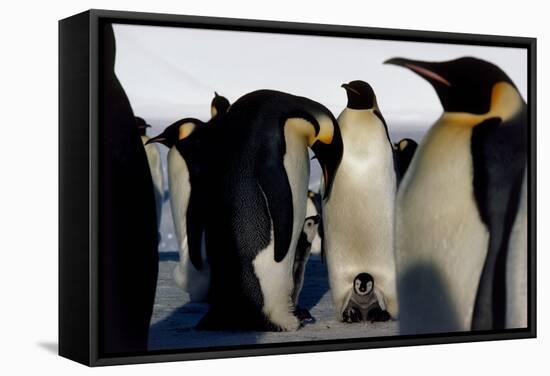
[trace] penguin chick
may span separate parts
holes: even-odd
[[[301,322],[314,320],[308,310],[298,306],[299,296],[303,286],[304,278],[305,268],[310,256],[312,243],[317,234],[317,230],[320,222],[320,215],[315,215],[306,218],[304,224],[303,229],[298,241],[293,268],[293,274],[294,288],[292,294],[292,299],[296,307],[295,313]]]
[[[372,322],[377,321],[386,321],[390,319],[390,315],[387,311],[383,295],[378,288],[374,287],[374,278],[368,273],[360,273],[355,278],[353,284],[353,288],[348,298],[348,302],[342,313],[342,320],[349,323],[354,322],[368,321]]]

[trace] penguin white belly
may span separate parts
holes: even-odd
[[[526,328],[528,321],[528,282],[527,278],[528,262],[528,228],[527,224],[528,218],[527,207],[528,209],[527,190],[527,177],[525,173],[520,199],[520,203],[515,221],[513,226],[509,243],[508,257],[506,265],[506,328]]]
[[[289,250],[284,259],[280,263],[275,262],[274,256],[273,227],[271,231],[271,242],[267,247],[260,251],[253,261],[254,271],[259,281],[264,301],[263,312],[271,321],[285,331],[292,331],[298,329],[299,321],[294,314],[294,305],[292,299],[292,293],[294,288],[293,277],[293,267],[297,242],[305,219],[309,174],[309,160],[306,145],[297,138],[290,134],[285,126],[286,152],[284,159],[284,165],[291,188],[293,204],[293,230]]]
[[[180,259],[173,272],[173,276],[175,281],[178,286],[189,294],[191,301],[200,302],[205,300],[208,293],[210,281],[210,274],[209,265],[206,260],[205,243],[203,235],[201,251],[203,265],[201,270],[196,270],[190,259],[187,238],[187,228],[186,215],[190,197],[191,189],[188,169],[185,161],[174,146],[168,153],[168,172],[171,207],[176,235],[178,242]]]
[[[159,227],[161,219],[164,194],[163,177],[162,170],[160,153],[157,145],[153,143],[153,144],[144,145],[150,138],[146,136],[141,136],[148,162],[152,178],[154,190],[156,204],[157,222],[157,227]]]
[[[442,331],[469,331],[480,277],[488,249],[488,230],[481,220],[473,192],[473,172],[471,144],[472,125],[479,123],[479,117],[458,114],[454,117],[445,115],[433,126],[419,147],[399,189],[396,205],[396,256],[401,330],[402,334]]]
[[[395,281],[395,268],[393,248],[393,220],[396,181],[394,171],[392,150],[383,125],[372,111],[351,110],[346,109],[338,119],[344,144],[344,153],[334,181],[331,195],[323,210],[324,218],[327,263],[329,274],[331,291],[335,305],[336,313],[339,319],[353,285],[354,277],[363,272],[369,272],[374,278],[375,284],[383,293],[386,299],[388,311],[393,317],[397,316],[397,301]]]

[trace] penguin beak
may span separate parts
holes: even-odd
[[[154,143],[160,143],[166,146],[168,145],[166,144],[167,138],[163,135],[165,134],[160,134],[150,139],[144,144],[146,145]]]
[[[385,61],[384,64],[388,64],[405,67],[411,70],[430,82],[430,83],[434,84],[438,83],[450,87],[452,86],[448,79],[440,72],[442,64],[435,62],[429,62],[399,58],[392,58]]]
[[[337,170],[341,161],[343,152],[343,143],[339,131],[339,127],[337,133],[336,131],[330,144],[325,144],[318,140],[311,147],[317,158],[323,171],[324,185],[324,200],[328,200]]]
[[[345,83],[340,86],[346,90],[346,92],[351,93],[349,92],[356,94],[356,95],[360,95],[360,93],[349,85],[350,84]]]

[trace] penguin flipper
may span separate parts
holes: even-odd
[[[289,249],[292,235],[293,225],[293,206],[292,193],[286,172],[283,164],[270,163],[259,168],[259,173],[258,178],[260,187],[264,194],[267,201],[268,207],[272,222],[274,238],[274,260],[278,262],[282,261],[287,254]]]
[[[472,320],[472,330],[481,330],[500,329],[504,328],[505,314],[505,297],[506,281],[505,268],[508,251],[508,244],[513,223],[518,210],[521,187],[526,161],[526,128],[524,122],[519,118],[504,122],[499,118],[490,118],[475,127],[472,136],[472,151],[474,166],[474,192],[481,218],[489,230],[489,245],[478,288]]]

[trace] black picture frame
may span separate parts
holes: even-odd
[[[161,14],[99,10],[90,10],[59,21],[59,262],[59,355],[90,366],[219,358],[405,346],[527,338],[536,337],[536,89],[536,39],[532,38],[344,26]],[[98,222],[98,179],[101,172],[98,168],[99,90],[98,76],[100,67],[99,30],[103,23],[167,26],[322,36],[336,36],[340,37],[525,48],[528,56],[528,111],[529,117],[528,190],[528,250],[528,327],[524,329],[512,329],[501,331],[434,334],[320,341],[314,342],[272,344],[162,351],[152,351],[144,353],[107,355],[101,353],[98,346]]]

